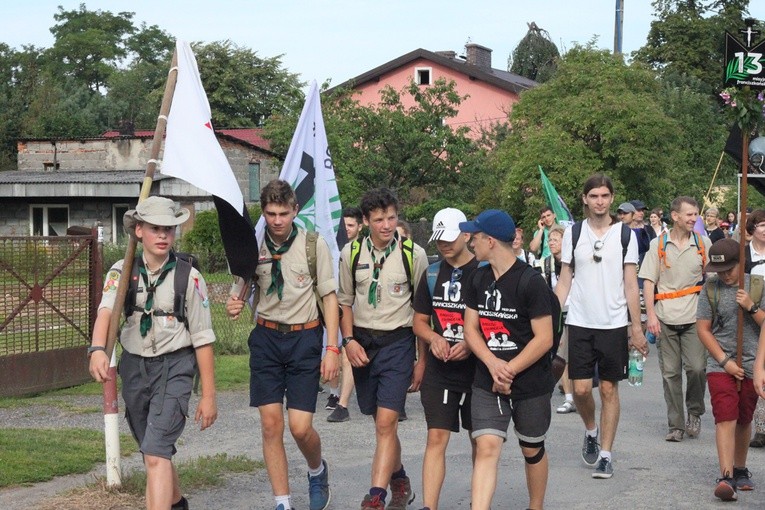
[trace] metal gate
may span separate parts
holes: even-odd
[[[102,261],[99,253],[96,229],[76,229],[77,234],[84,231],[83,235],[71,235],[56,237],[0,237],[0,347],[0,396],[22,395],[79,384],[90,380],[86,355],[100,297],[102,274]]]

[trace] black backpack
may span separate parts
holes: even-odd
[[[550,298],[552,311],[553,333],[553,344],[549,352],[551,362],[556,357],[563,331],[564,325],[562,309],[559,300],[551,288],[545,284],[544,287]],[[529,284],[531,278],[535,275],[541,276],[538,270],[527,264],[526,263],[520,276],[517,288],[518,295],[522,296]]]
[[[174,273],[174,305],[172,314],[166,314],[171,315],[185,324],[188,329],[188,320],[186,316],[186,291],[192,266],[199,271],[199,265],[198,258],[194,255],[188,253],[178,252],[170,252],[176,259],[176,267]],[[128,319],[133,312],[143,312],[144,309],[136,306],[136,300],[138,284],[140,277],[138,266],[138,258],[134,258],[128,289],[125,300],[124,309],[125,318]]]

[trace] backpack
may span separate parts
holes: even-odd
[[[429,292],[431,299],[434,295],[436,282],[441,266],[442,260],[439,260],[429,265],[426,271],[426,275],[427,285]],[[489,263],[485,261],[480,261],[478,265],[479,268],[484,266]]]
[[[556,357],[563,332],[564,325],[562,309],[559,300],[551,288],[547,285],[544,286],[549,296],[552,310],[551,312],[553,325],[553,345],[549,351],[550,361]],[[517,288],[517,294],[522,295],[528,286],[531,278],[540,273],[535,269],[526,263],[520,276]]]
[[[660,266],[663,261],[665,267],[671,267],[667,264],[666,247],[668,237],[668,233],[666,232],[659,238],[658,245],[658,254]],[[701,256],[702,262],[702,270],[706,267],[706,259],[705,244],[696,231],[692,231],[692,235],[697,247],[697,253]]]
[[[717,310],[719,299],[719,276],[715,275],[709,278],[706,290],[707,297],[712,311],[712,325],[714,326],[718,319]],[[765,278],[761,275],[750,275],[749,287],[748,292],[753,302],[759,306],[765,289]]]
[[[581,234],[582,226],[584,220],[580,220],[572,225],[572,244],[571,261],[569,265],[573,273],[575,266],[575,258],[574,253]],[[630,235],[632,231],[631,228],[624,223],[621,223],[621,230],[622,258],[624,264],[630,240]]]
[[[411,289],[410,296],[410,300],[413,300],[414,294],[413,277],[414,243],[409,237],[402,237],[400,243],[402,259],[408,281]],[[356,288],[356,273],[361,251],[361,242],[357,239],[351,242],[351,251],[350,251],[352,280],[354,292]]]
[[[173,285],[174,285],[174,301],[173,312],[166,314],[174,317],[188,328],[188,320],[186,316],[186,292],[189,278],[192,267],[199,271],[199,265],[198,258],[192,254],[180,252],[170,252],[175,256],[176,262]],[[138,258],[134,259],[125,300],[124,309],[125,319],[129,318],[133,312],[143,312],[144,309],[136,306],[136,301],[138,285],[140,279]]]
[[[765,259],[762,259],[755,262],[752,261],[751,247],[747,246],[745,249],[745,273],[750,274],[752,269],[757,266],[761,264],[765,264]]]

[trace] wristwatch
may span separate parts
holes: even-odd
[[[93,352],[100,351],[105,351],[106,350],[104,346],[94,345],[90,345],[87,350],[87,354],[88,358],[90,358]]]
[[[749,308],[748,313],[752,315],[756,313],[759,309],[759,307],[755,302],[750,309]]]
[[[352,341],[356,339],[352,336],[347,336],[342,339],[342,347],[345,348],[348,344],[351,340]]]

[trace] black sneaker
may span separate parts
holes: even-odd
[[[723,478],[717,479],[717,484],[714,493],[715,496],[723,501],[737,501],[737,492],[735,482],[730,478]]]
[[[326,403],[325,408],[327,410],[334,410],[338,404],[339,402],[339,396],[331,394],[330,394]]]
[[[755,486],[751,479],[752,474],[746,467],[742,468],[738,468],[734,467],[733,474],[733,479],[737,490],[746,491],[750,491],[754,490]]]
[[[350,416],[347,408],[343,406],[338,403],[333,411],[327,418],[327,422],[345,422],[350,420]]]

